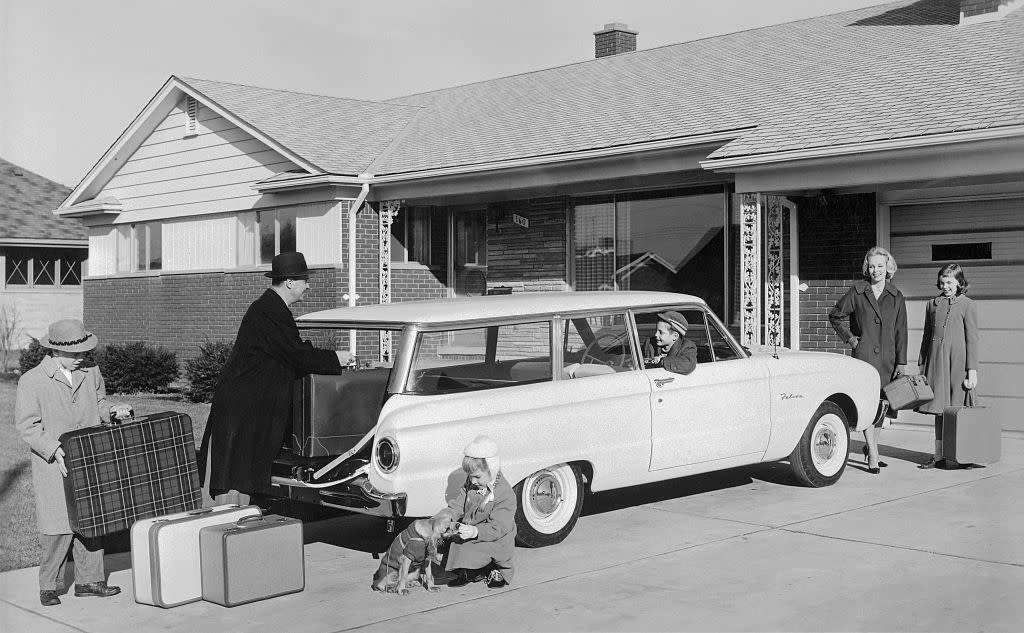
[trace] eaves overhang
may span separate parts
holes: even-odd
[[[9,238],[0,238],[0,246],[37,247],[60,248],[88,248],[88,239],[62,239],[40,238],[25,238],[11,237]]]
[[[125,210],[123,203],[116,199],[108,197],[104,197],[99,199],[91,200],[75,205],[65,207],[64,205],[53,212],[61,217],[74,218],[88,218],[105,217],[114,218]]]
[[[1024,136],[1024,126],[1005,126],[997,128],[874,141],[860,143],[759,154],[705,160],[701,162],[701,167],[707,170],[718,171],[737,171],[747,168],[762,168],[777,164],[828,158],[839,158],[863,154],[869,154],[908,149],[923,148],[995,139],[1008,139]]]

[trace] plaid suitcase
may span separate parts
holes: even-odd
[[[62,434],[59,439],[64,450],[68,474],[64,482],[70,524],[73,531],[87,537],[95,537],[128,529],[136,521],[143,518],[197,509],[202,503],[191,420],[186,414],[165,411],[122,424],[92,427]]]
[[[227,607],[303,591],[305,584],[302,521],[272,514],[261,517],[244,517],[236,522],[205,527],[199,531],[203,599]]]
[[[225,523],[231,524],[244,517],[262,515],[261,510],[255,505],[243,506],[228,504],[140,520],[131,527],[132,578],[136,602],[168,608],[202,599],[202,579],[200,563],[199,534],[204,527]]]

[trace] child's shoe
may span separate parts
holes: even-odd
[[[500,571],[495,569],[490,572],[487,578],[487,585],[489,589],[494,589],[503,587],[508,585],[508,582]]]

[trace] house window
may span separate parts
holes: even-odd
[[[160,222],[150,223],[133,225],[133,230],[136,255],[135,262],[135,271],[162,270],[162,228]]]
[[[575,290],[653,290],[686,293],[703,297],[717,314],[723,313],[725,285],[725,193],[722,187],[690,191],[644,192],[576,200],[573,231],[574,285]]]
[[[64,249],[29,248],[12,248],[4,250],[5,265],[4,280],[7,286],[18,287],[55,287],[80,286],[82,262],[85,258],[85,254]]]
[[[444,211],[427,208],[410,207],[406,209],[402,209],[395,218],[391,226],[391,261],[396,262],[417,262],[428,266],[434,263],[431,256],[431,238],[433,226],[444,227]]]
[[[296,240],[296,211],[291,209],[261,211],[257,213],[257,219],[259,242],[260,264],[271,264],[274,256],[283,252],[297,251]]]

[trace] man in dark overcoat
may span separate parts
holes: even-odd
[[[301,300],[308,289],[309,271],[302,253],[288,252],[273,257],[271,272],[264,274],[272,279],[272,286],[250,305],[241,322],[232,352],[219,378],[200,451],[199,467],[205,469],[207,452],[210,457],[210,495],[215,498],[231,491],[254,497],[252,502],[257,503],[270,493],[271,467],[290,425],[293,384],[296,379],[308,374],[340,374],[344,365],[350,361],[349,352],[317,349],[311,343],[302,340],[289,306]]]

